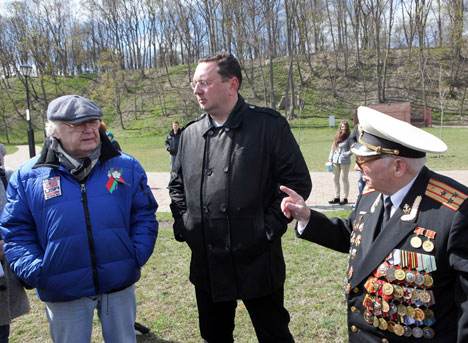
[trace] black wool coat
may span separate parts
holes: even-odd
[[[196,286],[210,293],[214,301],[224,301],[238,299],[251,299],[267,295],[281,287],[285,280],[285,266],[280,239],[287,229],[288,221],[281,212],[280,203],[285,194],[279,191],[279,185],[283,184],[296,190],[306,199],[312,187],[309,173],[301,152],[284,117],[275,111],[246,104],[240,95],[239,100],[223,126],[217,128],[206,113],[185,127],[180,139],[179,148],[169,186],[172,213],[175,219],[174,233],[177,240],[186,241],[191,250],[190,280]]]

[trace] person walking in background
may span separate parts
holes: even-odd
[[[281,213],[280,205],[283,195],[279,190],[279,184],[284,183],[296,188],[305,199],[311,191],[311,180],[304,158],[285,118],[272,109],[248,105],[239,93],[242,81],[242,73],[238,60],[229,53],[217,53],[199,60],[191,85],[200,107],[206,113],[187,124],[182,134],[169,185],[171,208],[174,218],[174,236],[179,241],[186,241],[192,252],[190,267],[190,280],[195,286],[201,337],[209,343],[232,343],[237,300],[241,299],[248,311],[260,343],[290,343],[294,341],[288,327],[290,316],[284,305],[285,264],[282,251],[281,238],[287,229],[288,220]]]
[[[95,308],[99,316],[104,340],[110,343],[127,343],[136,342],[134,327],[136,312],[135,283],[140,278],[141,268],[152,254],[158,231],[158,223],[155,217],[157,204],[147,183],[146,173],[138,162],[131,156],[116,150],[104,134],[99,130],[102,111],[93,101],[77,95],[66,95],[51,101],[47,110],[46,138],[41,153],[24,164],[12,174],[7,194],[7,202],[0,218],[0,229],[5,241],[5,255],[13,272],[29,286],[37,289],[38,297],[44,302],[52,340],[58,343],[90,342]]]
[[[348,313],[348,338],[350,343],[367,342],[371,343],[392,342],[409,343],[420,342],[443,343],[468,343],[468,187],[450,178],[430,170],[425,165],[427,152],[438,154],[445,152],[448,148],[440,139],[412,125],[361,105],[358,109],[358,115],[363,134],[352,149],[359,167],[368,185],[357,202],[356,208],[347,219],[329,218],[323,214],[309,209],[302,198],[286,187],[280,188],[289,195],[283,200],[282,209],[287,217],[292,216],[298,220],[296,229],[299,237],[350,255],[344,287]]]
[[[166,149],[170,154],[170,164],[171,170],[172,170],[175,158],[177,154],[179,143],[180,137],[182,130],[180,129],[180,125],[178,121],[174,121],[172,125],[172,129],[168,134],[166,138],[165,145]]]
[[[337,204],[344,205],[348,203],[349,187],[349,181],[348,177],[351,161],[350,157],[352,153],[350,149],[350,131],[348,121],[342,121],[339,126],[334,138],[334,141],[331,148],[328,160],[332,163],[333,170],[335,198],[329,201],[330,204]],[[340,198],[341,193],[340,180],[343,186],[343,199]]]
[[[28,299],[23,286],[17,277],[11,272],[10,267],[4,256],[4,241],[0,232],[0,343],[9,343],[10,324],[13,319],[29,312],[30,309]],[[6,202],[6,192],[8,181],[13,171],[5,167],[3,163],[6,150],[0,142],[0,214]]]

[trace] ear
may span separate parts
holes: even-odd
[[[398,158],[394,160],[393,166],[394,172],[396,177],[401,177],[406,174],[407,169],[407,165],[405,160]]]
[[[229,95],[235,95],[238,93],[239,87],[239,79],[238,81],[237,77],[233,77],[228,81],[229,83]]]

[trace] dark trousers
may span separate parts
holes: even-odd
[[[284,288],[282,287],[269,295],[259,298],[247,300],[243,300],[245,306],[248,311],[256,333],[259,343],[294,343],[294,340],[288,328],[290,317],[288,312],[284,306]],[[213,302],[210,294],[201,290],[196,287],[196,294],[199,316],[199,321],[201,336],[209,343],[230,343],[234,342],[233,335],[235,315],[235,311],[237,306],[237,301]]]
[[[0,343],[8,343],[9,341],[9,337],[10,325],[8,324],[6,325],[1,325],[0,328]]]

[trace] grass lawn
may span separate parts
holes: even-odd
[[[309,169],[312,172],[325,171],[325,162],[327,161],[336,128],[323,128],[303,127],[299,128],[296,123],[292,127],[293,132],[299,144]],[[148,172],[169,172],[169,155],[164,146],[165,136],[158,136],[130,137],[117,138],[123,150],[136,157]],[[448,148],[447,152],[441,155],[427,154],[427,163],[428,167],[436,171],[449,170],[463,170],[468,169],[468,155],[467,150],[468,128],[459,128],[449,127],[443,129],[442,137]],[[429,128],[424,129],[438,137],[440,136],[440,128]]]
[[[343,295],[343,280],[348,257],[344,255],[294,237],[293,222],[282,240],[287,269],[287,280],[285,286],[285,304],[291,315],[290,329],[297,343],[343,343],[347,340],[346,317],[346,308]],[[160,221],[160,232],[154,253],[142,271],[142,279],[136,284],[137,302],[137,320],[151,327],[151,335],[137,337],[137,343],[182,343],[201,342],[198,329],[198,318],[193,286],[188,280],[190,252],[185,243],[178,243],[173,239],[171,217],[166,213],[157,215]],[[36,343],[50,342],[48,326],[43,304],[37,298],[34,291],[28,291],[32,309],[30,313],[14,320],[12,324],[10,343]],[[236,318],[235,338],[237,343],[257,343],[255,334],[245,307],[239,302]],[[96,315],[92,342],[103,342]],[[349,215],[349,210],[326,214],[342,216]]]

